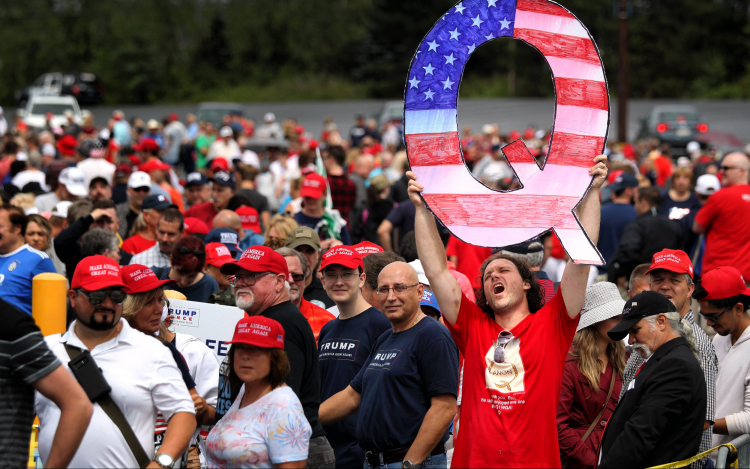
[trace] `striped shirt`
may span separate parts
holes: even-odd
[[[26,467],[29,455],[29,440],[34,418],[34,392],[33,383],[45,377],[62,365],[45,343],[42,335],[31,316],[0,298],[0,321],[3,326],[0,330],[0,467]]]
[[[695,338],[695,342],[700,355],[700,363],[704,373],[707,389],[706,421],[714,422],[716,403],[716,379],[718,372],[718,360],[711,340],[695,321],[692,310],[683,318],[691,324]],[[621,400],[638,369],[645,361],[639,353],[635,352],[630,355],[623,374],[623,383],[620,398]],[[704,452],[711,448],[713,424],[703,432],[699,452]],[[694,469],[704,468],[708,457],[689,465]]]

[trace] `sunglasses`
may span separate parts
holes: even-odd
[[[509,331],[501,331],[499,334],[497,339],[494,343],[495,349],[493,358],[496,363],[503,363],[505,360],[505,347],[510,341],[514,339],[514,335]]]
[[[132,188],[133,191],[141,193],[146,193],[150,192],[150,188],[148,187],[141,187],[137,188]]]
[[[236,287],[240,280],[248,287],[253,286],[256,284],[258,278],[268,275],[276,275],[271,272],[264,272],[257,274],[237,274],[229,278],[230,284],[232,287]]]
[[[706,315],[701,312],[700,315],[708,322],[717,323],[718,319],[725,313],[731,309],[733,308],[733,306],[729,306],[720,313],[717,315]]]
[[[723,165],[719,167],[720,171],[728,171],[732,169],[739,169],[738,167],[732,166],[727,166]]]
[[[300,274],[292,273],[291,276],[294,281],[295,282],[299,282],[303,280],[304,280],[305,277],[304,274]]]
[[[76,290],[82,295],[88,299],[89,303],[93,306],[101,305],[108,297],[117,305],[121,305],[127,297],[127,294],[124,290],[118,289],[110,291],[100,290],[99,291],[87,292],[82,289]]]
[[[182,246],[182,247],[177,248],[177,250],[180,254],[187,255],[192,254],[196,257],[205,257],[205,251],[203,250],[192,250],[186,247]]]

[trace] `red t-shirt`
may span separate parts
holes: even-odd
[[[302,314],[308,321],[313,331],[316,342],[317,344],[318,337],[323,326],[328,322],[336,318],[332,313],[331,313],[302,298],[302,301],[300,307],[300,311]]]
[[[723,266],[732,266],[738,269],[745,279],[750,278],[750,242],[748,242],[748,231],[750,216],[750,185],[744,184],[721,189],[712,195],[696,215],[695,221],[707,230],[705,252],[703,258],[702,273]]]
[[[125,251],[133,255],[137,254],[146,250],[150,248],[156,244],[157,240],[148,240],[143,237],[140,233],[130,237],[123,241],[121,248]]]
[[[472,283],[472,287],[476,288],[480,286],[478,279],[481,265],[490,255],[492,249],[473,245],[464,242],[452,236],[450,236],[446,249],[447,256],[457,256],[456,269],[459,272],[467,276]]]
[[[207,203],[198,204],[191,207],[184,213],[184,217],[193,217],[198,219],[205,223],[207,227],[211,227],[214,219],[218,212],[215,209],[212,202],[205,202]]]
[[[495,363],[496,352],[494,343],[503,329],[486,315],[478,306],[462,296],[457,323],[449,329],[464,359],[460,426],[458,432],[451,467],[532,467],[537,468],[560,467],[556,415],[565,361],[578,323],[578,316],[572,319],[568,316],[560,288],[554,298],[537,312],[528,316],[510,331],[514,338],[504,346],[504,361]]]

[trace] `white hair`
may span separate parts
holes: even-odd
[[[685,339],[691,351],[701,365],[700,353],[697,347],[692,326],[688,321],[680,317],[679,313],[675,312],[665,312],[664,314],[667,318],[669,327]],[[651,331],[655,330],[656,315],[643,318],[650,326]]]

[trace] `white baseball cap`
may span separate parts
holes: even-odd
[[[711,174],[705,174],[697,178],[695,189],[696,193],[704,196],[708,196],[721,189],[721,185],[716,175]]]
[[[241,157],[241,163],[254,166],[257,168],[261,167],[260,166],[260,161],[257,153],[251,150],[245,150]]]
[[[70,167],[62,170],[58,179],[59,184],[64,185],[67,190],[73,195],[81,197],[88,195],[88,191],[85,185],[85,175],[78,167]]]
[[[700,146],[699,142],[695,141],[689,141],[686,147],[687,152],[690,153],[700,150]]]
[[[62,201],[55,205],[50,215],[62,218],[67,218],[67,213],[69,208],[73,202],[69,201]]]
[[[129,177],[127,186],[130,188],[151,187],[151,180],[150,175],[142,171],[135,171]]]
[[[264,115],[264,121],[267,122],[274,122],[276,119],[275,113],[269,112]]]
[[[222,126],[219,132],[220,137],[232,137],[233,133],[232,129],[228,126]]]
[[[418,278],[419,283],[429,286],[429,281],[425,274],[424,269],[419,258],[409,263],[409,265],[413,267],[416,271]]]
[[[43,156],[50,156],[54,157],[56,154],[56,150],[54,146],[50,143],[44,143],[46,144],[42,145],[41,151]]]

